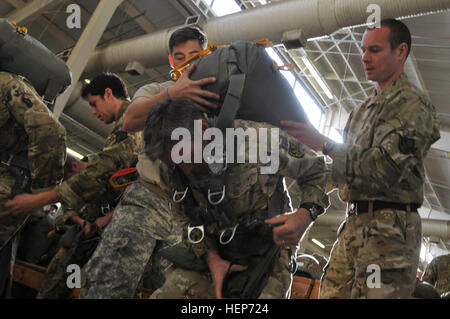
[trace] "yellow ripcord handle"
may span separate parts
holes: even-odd
[[[17,32],[18,32],[24,35],[27,34],[28,30],[26,27],[21,27],[17,25],[15,21],[11,21],[11,24],[16,27]]]
[[[225,47],[228,45],[215,45],[211,42],[208,43],[208,48],[202,51],[187,59],[172,69],[169,74],[170,78],[174,81],[176,81],[180,78],[182,71],[188,67],[192,61],[209,54],[213,52],[215,50],[219,48]],[[273,46],[273,43],[266,38],[261,39],[253,41],[252,43],[262,45],[269,47]]]
[[[59,227],[57,226],[55,226],[55,228],[47,233],[47,238],[51,237],[53,235],[58,231],[59,231]]]
[[[129,168],[123,169],[120,170],[110,177],[109,182],[112,187],[117,188],[123,188],[134,183],[134,181],[127,182],[123,184],[117,184],[114,179],[117,177],[123,176],[126,175],[131,174],[137,171],[137,170],[134,166],[133,168]]]

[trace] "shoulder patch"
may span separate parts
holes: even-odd
[[[301,158],[305,155],[304,154],[300,149],[298,144],[296,143],[292,143],[290,140],[289,142],[289,149],[288,151],[289,155],[290,155],[296,158]]]
[[[404,129],[403,134],[400,138],[399,143],[399,149],[401,153],[406,155],[409,154],[414,154],[416,151],[415,141],[413,138],[415,134],[415,132],[410,130]]]

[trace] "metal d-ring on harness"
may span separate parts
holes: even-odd
[[[187,194],[188,190],[188,187],[186,187],[184,191],[179,191],[175,190],[172,199],[174,203],[178,203],[182,202],[185,198]],[[179,197],[180,193],[183,196]]]
[[[219,242],[223,245],[226,245],[230,243],[234,237],[235,235],[236,230],[239,225],[240,224],[237,224],[233,227],[229,227],[224,229],[221,234],[219,238]],[[227,240],[224,240],[224,236],[231,231],[231,234]]]
[[[206,211],[199,211],[198,206],[198,200],[195,204],[193,193],[189,188],[182,185],[181,178],[182,173],[177,172],[174,179],[176,184],[178,184],[173,196],[173,200],[176,204],[186,200],[186,212],[193,223],[188,226],[188,240],[192,243],[198,243],[202,241],[204,237],[204,224],[208,222],[220,222],[226,226],[222,231],[220,237],[220,244],[225,245],[231,242],[235,235],[238,225],[234,210],[226,195],[225,177],[228,167],[228,162],[224,151],[222,155],[223,162],[214,162],[207,164],[211,173],[210,185],[207,195],[207,202],[214,208]],[[226,128],[230,128],[234,127],[234,119],[240,106],[240,100],[243,90],[245,82],[245,74],[239,73],[236,66],[236,57],[230,55],[228,62],[230,78],[228,90],[221,108],[216,125],[222,132],[226,132]],[[194,241],[191,235],[195,231],[201,231],[201,238]],[[184,188],[184,191],[179,190]]]

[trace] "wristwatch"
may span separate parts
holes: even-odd
[[[324,212],[324,209],[320,206],[315,204],[309,203],[305,203],[300,206],[300,208],[308,209],[311,219],[315,222],[316,218]]]
[[[329,154],[334,148],[336,144],[335,142],[330,139],[327,138],[324,143],[322,147],[322,153],[325,155],[329,155]]]

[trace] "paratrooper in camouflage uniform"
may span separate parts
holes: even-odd
[[[66,132],[64,128],[53,116],[29,82],[20,76],[5,72],[0,72],[0,150],[1,154],[0,173],[0,235],[1,267],[0,294],[4,287],[11,254],[11,244],[15,235],[27,219],[25,215],[14,215],[5,209],[4,204],[15,195],[26,192],[36,193],[55,186],[63,179],[63,170],[66,153]]]
[[[331,181],[339,185],[339,197],[347,203],[347,218],[341,225],[321,282],[319,298],[407,298],[411,296],[415,285],[421,241],[421,220],[417,210],[423,203],[424,159],[431,145],[440,138],[438,116],[435,108],[425,94],[407,80],[403,67],[411,46],[411,38],[408,28],[402,22],[392,19],[381,20],[381,27],[366,30],[362,40],[363,62],[367,78],[377,82],[376,89],[361,106],[352,111],[344,129],[343,144],[334,143],[313,129],[302,124],[291,123],[292,134],[315,150],[320,150],[332,156]],[[378,274],[381,282],[372,282]]]
[[[275,217],[266,213],[270,200],[284,176],[288,176],[296,180],[302,192],[302,198],[300,204],[313,203],[325,209],[329,204],[328,197],[324,191],[327,177],[324,159],[318,156],[308,148],[283,132],[279,129],[268,124],[241,120],[235,120],[235,127],[244,131],[255,130],[258,137],[261,130],[266,130],[269,140],[272,132],[279,132],[279,145],[275,146],[279,152],[279,166],[274,173],[264,175],[259,172],[263,163],[249,163],[250,147],[256,147],[245,144],[245,164],[234,164],[228,167],[225,180],[226,195],[230,202],[234,212],[238,218],[248,216],[258,211],[265,211],[262,221],[269,222],[274,224],[277,220],[285,224],[273,226],[284,227],[300,216],[307,215],[309,227],[309,212],[301,208],[295,213]],[[255,251],[258,247],[250,245],[250,242],[243,242],[236,238],[248,236],[256,238],[260,241],[269,241],[283,246],[296,246],[304,230],[295,230],[297,237],[284,245],[269,233],[269,237],[260,237],[251,233],[242,223],[236,229],[236,237],[227,246],[218,244],[218,239],[224,226],[219,221],[209,225],[205,225],[205,237],[200,243],[189,244],[186,233],[187,227],[183,227],[183,237],[186,243],[198,257],[206,260],[211,251],[217,244],[218,250],[231,256],[238,253],[238,250]],[[153,108],[147,120],[148,126],[144,132],[146,154],[152,159],[161,152],[157,149],[158,141],[151,140],[159,134],[158,138],[165,139],[156,123],[161,120],[165,131],[181,123],[181,119],[170,121],[179,113],[188,121],[202,118],[201,113],[193,113],[193,105],[185,100],[168,100]],[[214,286],[209,272],[193,272],[178,268],[168,277],[164,285],[153,294],[151,298],[214,298]],[[273,259],[275,266],[259,298],[289,298],[292,275],[289,270],[289,256],[286,247]],[[194,194],[201,193],[207,196],[211,174],[207,169],[202,171],[193,169],[192,174],[185,176],[189,187]],[[286,193],[284,193],[285,199],[283,207],[278,207],[277,215],[289,211]],[[269,142],[259,139],[257,149],[267,147],[266,150],[272,150]],[[170,151],[166,145],[160,158],[167,158]],[[250,263],[253,257],[251,253],[247,257]],[[203,207],[208,203],[200,202],[197,204]]]
[[[447,255],[442,255],[437,257],[433,259],[427,267],[422,278],[422,280],[427,282],[433,285],[438,290],[441,295],[450,291],[450,254],[445,254]]]
[[[65,211],[71,211],[73,215],[80,214],[85,205],[97,205],[101,198],[106,200],[108,194],[110,202],[109,204],[112,209],[119,199],[123,191],[122,189],[112,189],[109,180],[113,174],[122,169],[133,167],[137,161],[137,155],[140,150],[142,141],[140,133],[128,133],[122,129],[125,111],[130,103],[125,85],[119,77],[110,73],[104,73],[93,79],[88,85],[83,88],[82,96],[92,105],[92,113],[107,124],[114,123],[113,130],[107,138],[105,146],[102,151],[96,154],[95,160],[78,174],[65,181],[53,189],[35,196],[19,197],[14,198],[11,203],[15,210],[26,209],[30,206],[41,206],[51,202],[62,201]],[[58,296],[59,291],[51,292],[51,281],[44,285],[44,290],[49,292],[48,296],[43,292],[40,297],[50,297],[54,298]],[[103,226],[113,217],[113,210],[108,215],[108,219]],[[60,260],[62,252],[55,257]],[[99,217],[102,211],[97,211]],[[50,267],[50,270],[55,270],[55,267]],[[25,204],[25,208],[20,207]],[[58,269],[61,271],[66,269]]]

